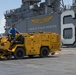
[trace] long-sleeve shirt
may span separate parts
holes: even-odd
[[[11,36],[14,37],[15,37],[16,33],[20,33],[19,32],[16,28],[10,28],[9,33],[11,33]]]

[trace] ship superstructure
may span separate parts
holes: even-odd
[[[37,16],[41,17],[42,20],[44,18],[42,16],[48,15],[48,14],[60,11],[60,0],[55,0],[57,1],[53,0],[46,0],[46,1],[42,3],[38,3],[42,1],[40,0],[22,0],[22,3],[21,8],[14,9],[9,11],[6,11],[5,15],[6,23],[5,27],[7,30],[9,26],[10,27],[13,23],[18,23],[18,24],[23,21],[25,21],[23,20],[28,18],[29,19],[33,17],[39,17]],[[45,18],[44,20],[46,20]],[[47,18],[47,17],[46,16],[46,18]],[[25,24],[26,26],[26,23]],[[27,26],[28,26],[28,25],[27,24]],[[26,30],[26,29],[25,28],[25,30]],[[22,32],[22,31],[21,30],[21,32]]]

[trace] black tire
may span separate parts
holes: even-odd
[[[24,58],[25,54],[25,52],[23,48],[17,48],[15,52],[14,51],[14,56],[16,59],[20,59]]]
[[[49,49],[47,47],[43,47],[41,48],[40,57],[44,57],[43,58],[48,56],[49,54]]]

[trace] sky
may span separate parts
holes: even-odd
[[[4,33],[4,28],[5,22],[4,15],[6,10],[15,9],[20,7],[22,3],[22,0],[0,0],[0,33]],[[72,3],[72,0],[64,0],[64,4],[69,5],[73,4]],[[41,1],[43,2],[44,0]]]

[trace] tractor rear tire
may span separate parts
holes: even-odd
[[[47,47],[43,47],[41,48],[40,57],[44,57],[43,58],[48,56],[49,54],[49,49]]]

